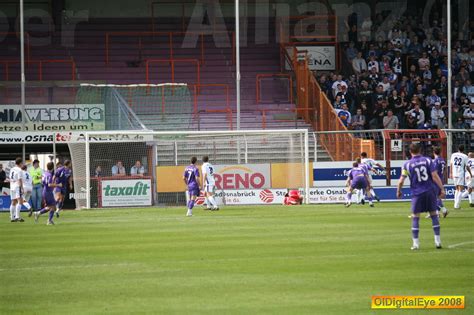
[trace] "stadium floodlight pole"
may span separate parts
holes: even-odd
[[[21,77],[21,104],[22,126],[22,130],[25,131],[26,124],[25,119],[26,121],[25,100],[25,62],[24,57],[25,59],[24,48],[24,0],[20,0],[20,55]],[[25,162],[26,159],[26,146],[24,143],[22,146],[22,157]]]
[[[451,0],[447,0],[447,51],[448,63],[447,67],[448,73],[448,114],[448,129],[452,129],[452,70],[452,64],[451,41]],[[452,133],[448,131],[447,138],[447,158],[450,158],[452,151]]]
[[[236,130],[240,130],[240,105],[241,100],[240,89],[240,78],[241,80],[240,71],[240,25],[239,0],[235,0],[235,45],[236,53],[235,51],[236,61],[236,117],[237,121],[236,126]]]

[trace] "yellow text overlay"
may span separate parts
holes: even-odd
[[[373,309],[464,309],[465,305],[465,296],[372,296],[371,307]]]

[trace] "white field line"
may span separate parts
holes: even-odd
[[[32,270],[47,269],[49,270],[54,269],[71,269],[78,268],[99,267],[107,267],[126,266],[130,266],[139,265],[139,263],[118,263],[116,264],[93,264],[71,265],[46,265],[29,267],[11,268],[0,268],[0,272],[4,272]]]
[[[467,241],[469,242],[465,242],[449,245],[448,248],[454,248],[459,247],[465,245],[474,243],[474,241]]]

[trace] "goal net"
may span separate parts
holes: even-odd
[[[76,196],[77,207],[88,208],[163,205],[184,205],[186,198],[186,187],[182,179],[185,166],[190,164],[191,157],[196,156],[200,167],[203,156],[208,156],[215,169],[216,189],[217,200],[221,204],[268,204],[281,203],[287,189],[300,189],[303,194],[307,196],[309,185],[309,175],[308,134],[307,130],[274,130],[264,131],[153,132],[149,131],[105,132],[89,132],[82,150],[72,152],[75,191],[84,193]],[[203,202],[203,198],[198,198],[198,204]]]
[[[108,126],[112,126],[106,130],[142,129],[144,128],[122,128],[129,120],[138,121],[141,125],[136,127],[140,127],[144,124],[148,129],[157,130],[185,130],[190,128],[195,108],[192,94],[187,84],[181,83],[165,83],[163,84],[138,84],[128,85],[98,84],[83,84],[77,95],[78,101],[85,103],[93,103],[99,101],[106,102],[117,102],[126,106],[134,115],[126,114],[117,110],[118,108],[110,107],[116,111],[110,111],[106,113]]]

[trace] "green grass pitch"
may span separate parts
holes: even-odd
[[[474,314],[474,209],[465,204],[463,210],[452,211],[447,219],[441,219],[441,233],[444,249],[438,251],[434,247],[431,220],[422,218],[420,225],[421,250],[410,252],[411,240],[408,203],[378,203],[375,208],[354,205],[346,210],[342,205],[226,207],[217,212],[208,212],[196,207],[194,217],[186,218],[184,208],[117,209],[64,212],[54,226],[45,226],[46,215],[36,225],[31,217],[24,223],[10,223],[7,212],[0,215],[0,314],[102,314],[106,313],[209,314]],[[371,295],[466,295],[466,310],[370,310]]]

